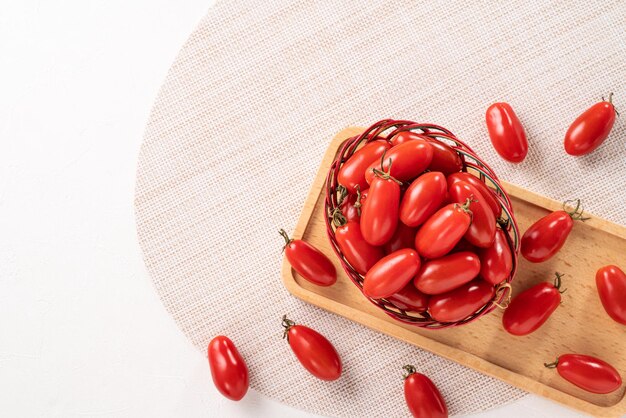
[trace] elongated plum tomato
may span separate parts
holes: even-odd
[[[376,246],[381,246],[391,239],[397,227],[400,198],[400,187],[398,183],[387,175],[383,173],[381,176],[377,174],[368,190],[367,201],[362,207],[360,223],[362,233],[365,240],[370,244]]]
[[[356,186],[358,185],[362,191],[368,187],[365,177],[366,169],[373,163],[379,161],[384,152],[388,150],[391,146],[386,140],[376,140],[366,144],[352,155],[342,166],[339,171],[337,179],[339,184],[343,185],[347,189],[349,193],[356,193]]]
[[[427,310],[429,297],[416,289],[412,282],[410,282],[403,288],[386,299],[399,309],[406,311],[419,312],[423,312]]]
[[[626,325],[626,274],[618,267],[614,265],[609,265],[599,269],[596,274],[596,284],[601,302],[608,315],[618,323]]]
[[[440,322],[458,322],[468,317],[476,312],[495,297],[495,288],[490,284],[480,279],[476,279],[460,287],[449,292],[437,295],[431,296],[428,310],[433,319]]]
[[[512,270],[512,253],[505,233],[502,229],[497,228],[493,245],[487,248],[480,249],[478,253],[481,263],[481,267],[480,274],[483,279],[495,285],[499,284],[509,276]]]
[[[463,181],[454,181],[449,183],[448,191],[451,202],[462,203],[470,199],[471,201],[469,209],[472,213],[472,222],[464,237],[472,244],[481,248],[487,248],[493,245],[495,239],[496,225],[496,220],[493,213],[482,194],[473,186]]]
[[[463,167],[463,163],[460,156],[453,148],[442,142],[429,138],[428,142],[430,143],[433,149],[433,156],[430,164],[428,168],[429,171],[434,171],[441,172],[447,175],[461,171]]]
[[[405,248],[414,248],[415,238],[417,230],[414,228],[407,226],[400,222],[397,226],[393,236],[384,246],[384,250],[385,254],[390,254],[398,250]]]
[[[331,261],[322,253],[317,248],[302,240],[290,238],[282,228],[279,232],[286,242],[284,249],[287,259],[296,272],[311,283],[321,286],[332,286],[336,281],[337,277],[335,268]]]
[[[292,350],[303,367],[313,375],[319,379],[327,381],[337,380],[341,376],[342,370],[342,364],[339,355],[332,344],[322,335],[316,331],[308,327],[301,325],[297,325],[292,321],[287,319],[285,314],[282,321],[283,327],[285,328],[284,335],[287,339]]]
[[[540,283],[522,292],[514,298],[506,309],[502,317],[503,328],[512,335],[520,336],[527,335],[533,332],[543,325],[558,307],[561,301],[561,276],[556,272],[556,278],[554,283]]]
[[[585,390],[593,393],[602,394],[610,393],[620,388],[622,381],[621,377],[615,368],[608,363],[592,356],[579,354],[565,354],[558,357],[556,361],[552,363],[543,365],[549,368],[556,368],[560,376],[571,383]]]
[[[486,122],[489,135],[494,148],[501,157],[509,162],[516,163],[522,162],[526,157],[528,150],[528,144],[524,128],[510,105],[506,103],[495,103],[486,110]]]
[[[502,208],[496,197],[495,192],[477,177],[467,172],[457,172],[459,173],[454,173],[448,176],[448,185],[458,181],[463,181],[473,186],[480,192],[484,199],[491,209],[496,219],[500,217],[502,213]]]
[[[366,274],[363,284],[363,293],[367,296],[374,299],[386,298],[396,293],[405,287],[417,273],[420,267],[421,263],[420,259],[416,251],[412,249],[402,249],[386,256],[377,262]]]
[[[343,255],[348,262],[358,273],[363,275],[379,260],[384,256],[382,248],[370,245],[363,238],[360,228],[360,224],[356,222],[349,222],[337,211],[333,219],[337,227],[335,230],[335,238]]]
[[[584,155],[590,153],[600,146],[609,135],[614,124],[616,114],[616,110],[612,103],[612,92],[608,101],[603,101],[595,104],[588,109],[577,118],[569,128],[565,136],[564,143],[564,147],[567,153],[574,156]]]
[[[469,201],[462,205],[457,203],[449,204],[440,209],[427,220],[417,232],[415,240],[415,247],[420,255],[429,259],[438,258],[450,252],[461,239],[470,226],[472,217],[469,208]]]
[[[402,223],[408,226],[415,227],[420,225],[425,222],[428,218],[440,208],[447,194],[447,187],[446,178],[444,174],[440,172],[428,172],[413,181],[404,194],[400,206],[399,213],[399,217]]]
[[[419,140],[411,141],[392,147],[384,156],[384,160],[375,162],[370,165],[365,174],[366,180],[370,185],[374,177],[374,173],[373,169],[378,169],[385,172],[389,172],[391,176],[403,182],[416,178],[428,167],[432,159],[433,152],[431,146],[427,141]]]
[[[452,290],[476,278],[480,270],[480,261],[477,255],[470,252],[459,252],[436,259],[425,262],[414,280],[415,287],[423,293],[431,295],[444,293]]]
[[[413,417],[420,418],[447,418],[448,414],[447,407],[441,394],[432,381],[425,375],[416,372],[414,366],[408,365],[403,367],[405,371],[404,392],[406,403]]]
[[[394,135],[390,138],[390,142],[393,147],[404,143],[413,140],[428,140],[428,137],[422,135],[414,132],[408,131],[403,131]]]
[[[243,398],[247,392],[249,385],[248,369],[242,357],[230,339],[224,336],[217,336],[208,344],[208,358],[213,381],[216,387],[220,393],[229,399],[237,401]]]

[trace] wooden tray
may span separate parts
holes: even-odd
[[[562,304],[543,327],[529,336],[515,337],[508,334],[501,328],[501,311],[497,310],[475,322],[456,328],[440,330],[426,330],[402,324],[392,319],[366,299],[345,274],[330,245],[326,234],[323,203],[324,195],[323,187],[327,172],[341,144],[348,138],[360,133],[362,128],[347,128],[338,134],[330,144],[307,199],[293,236],[303,238],[321,250],[333,260],[338,273],[338,283],[328,288],[314,286],[293,272],[287,261],[283,259],[282,274],[284,284],[291,293],[302,300],[429,351],[531,392],[592,415],[616,417],[626,413],[625,386],[609,395],[597,395],[581,390],[559,377],[557,372],[544,367],[543,362],[552,362],[558,355],[566,353],[581,353],[597,356],[611,363],[626,377],[626,327],[611,320],[601,306],[595,286],[595,271],[602,266],[613,263],[626,268],[626,228],[595,217],[583,223],[577,222],[565,246],[552,260],[538,264],[529,263],[521,257],[518,272],[513,282],[513,295],[539,282],[553,279],[555,270],[565,274],[562,285],[568,289],[563,295]],[[502,182],[511,198],[520,229],[523,233],[533,221],[553,210],[561,209],[560,203],[507,183]]]

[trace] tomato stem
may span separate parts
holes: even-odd
[[[503,303],[496,302],[494,298],[493,304],[501,309],[507,309],[510,304],[512,296],[512,287],[510,283],[503,283],[498,286],[496,290],[496,294],[505,290],[502,289],[508,289],[508,294],[506,298],[503,302]]]
[[[354,207],[357,211],[358,216],[360,217],[361,215],[361,207],[362,209],[361,198],[362,198],[360,190],[360,185],[357,184],[355,188],[356,190],[357,196],[356,201],[354,205]]]
[[[372,168],[374,175],[385,180],[392,180],[401,186],[403,183],[397,179],[396,179],[390,175],[393,160],[390,157],[389,161],[387,171],[385,171],[384,166],[384,159],[386,154],[386,150],[382,153],[381,162],[381,169]]]
[[[337,201],[337,204],[338,206],[342,204],[345,199],[348,195],[348,191],[347,190],[343,185],[339,185],[337,188],[337,192],[339,192],[339,197]],[[359,187],[359,185],[355,186],[358,187]]]
[[[544,363],[544,366],[547,368],[552,369],[557,367],[559,362],[558,356],[557,358],[554,362],[550,363]]]
[[[567,289],[565,289],[561,290],[562,281],[561,278],[565,275],[557,272],[555,272],[555,277],[554,286],[559,292],[559,293],[563,294]]]
[[[403,375],[403,379],[406,379],[411,375],[417,372],[414,366],[412,365],[404,365],[403,368],[404,372]]]
[[[341,211],[340,208],[335,208],[333,211],[332,215],[332,219],[336,226],[339,227],[343,226],[347,224],[347,220]]]
[[[286,243],[285,244],[283,247],[283,250],[294,240],[290,238],[284,229],[280,229],[279,232],[280,235],[284,238]]]
[[[584,212],[581,203],[580,198],[575,200],[566,200],[563,204],[563,210],[574,220],[586,221],[591,217],[584,217],[583,214]],[[573,211],[568,211],[568,206],[572,206],[575,202],[575,207]]]
[[[472,212],[469,208],[472,202],[477,202],[477,200],[471,198],[467,198],[465,203],[463,205],[455,204],[467,213],[472,214]]]
[[[288,319],[286,313],[282,318],[282,325],[285,329],[283,333],[283,339],[286,338],[289,342],[288,333],[291,327],[295,326],[296,324],[295,322]]]

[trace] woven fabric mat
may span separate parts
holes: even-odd
[[[625,127],[622,115],[609,139],[595,154],[577,159],[565,155],[561,141],[570,122],[584,109],[613,90],[617,106],[626,109],[626,32],[626,3],[618,1],[551,2],[356,1],[325,2],[303,1],[218,1],[185,44],[170,71],[151,113],[139,159],[136,200],[139,237],[149,272],[164,305],[198,349],[204,351],[209,340],[219,332],[232,337],[250,366],[252,387],[270,397],[295,407],[330,416],[406,416],[402,392],[401,365],[411,363],[430,376],[441,389],[453,414],[465,414],[490,408],[524,396],[522,391],[298,301],[281,286],[280,273],[282,239],[276,232],[280,226],[292,230],[324,152],[334,134],[346,126],[364,126],[385,117],[436,123],[449,128],[478,152],[504,179],[559,200],[581,197],[589,211],[618,223],[626,223],[623,192],[626,188]],[[298,322],[314,327],[334,342],[345,363],[345,376],[333,383],[320,382],[306,373],[297,363],[286,342],[281,340],[280,317],[285,313]],[[489,104],[500,99],[510,102],[527,129],[531,149],[524,164],[511,165],[498,158],[487,139],[483,113]]]

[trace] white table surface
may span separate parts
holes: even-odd
[[[29,1],[3,2],[0,17],[0,211],[0,416],[144,416],[303,417],[312,415],[276,403],[252,391],[239,404],[222,398],[212,385],[205,354],[198,352],[177,328],[160,303],[145,270],[136,238],[133,203],[136,162],[146,120],[154,99],[176,53],[213,1],[73,1],[61,2]],[[575,417],[579,414],[533,395],[502,408],[476,415],[482,417]]]

